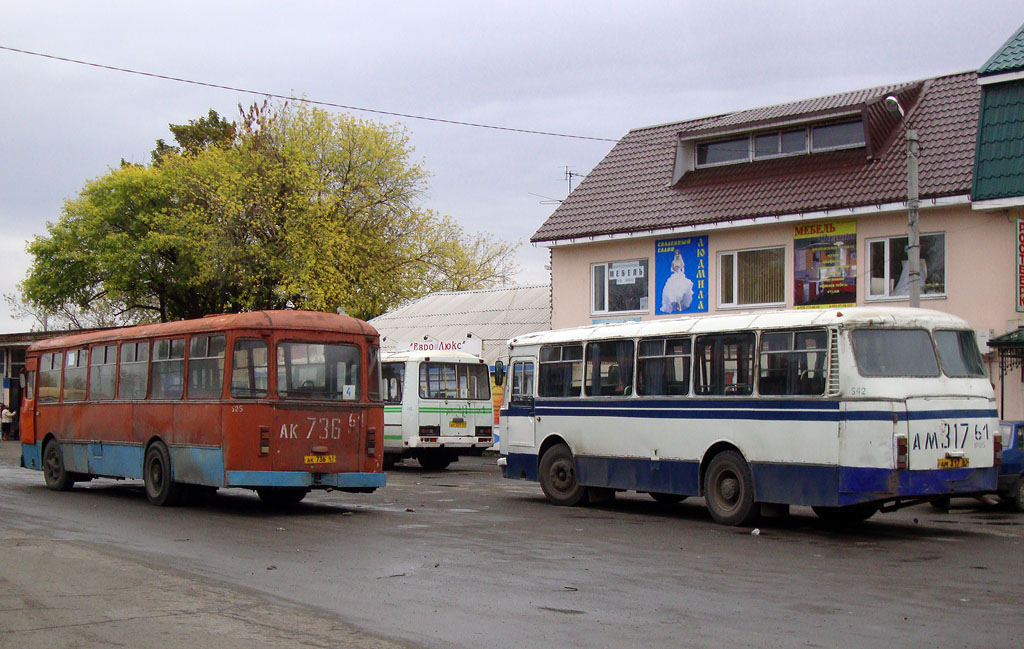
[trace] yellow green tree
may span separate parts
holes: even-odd
[[[452,220],[421,205],[429,174],[414,158],[407,132],[402,128],[299,105],[263,103],[240,110],[239,123],[229,122],[213,112],[186,125],[170,125],[177,145],[158,140],[150,165],[123,164],[87,184],[64,206],[60,217],[28,245],[34,260],[21,287],[23,302],[45,312],[117,314],[121,319],[168,320],[197,317],[210,313],[279,308],[338,310],[367,319],[428,292],[488,287],[508,283],[516,270],[513,259],[516,246],[484,233],[468,233]]]

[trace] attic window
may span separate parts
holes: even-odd
[[[700,167],[739,163],[777,157],[865,146],[863,121],[858,119],[844,122],[836,122],[782,130],[762,131],[728,139],[696,144],[696,166]]]

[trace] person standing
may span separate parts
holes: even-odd
[[[4,403],[0,412],[0,441],[8,438],[10,434],[12,422],[13,422],[15,413],[6,406]]]

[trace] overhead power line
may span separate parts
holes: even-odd
[[[419,120],[452,125],[544,136],[617,143],[618,139],[549,132],[477,123],[367,108],[347,105],[237,87],[136,70],[74,59],[0,45],[0,49],[32,56],[130,74],[205,87],[243,93],[352,111],[356,111],[401,118]]]

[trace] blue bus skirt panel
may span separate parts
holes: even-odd
[[[273,471],[227,471],[227,486],[252,488],[261,487],[299,487],[322,488],[377,488],[384,487],[386,483],[385,473],[335,473],[315,474],[307,472]]]
[[[756,501],[811,506],[841,506],[864,502],[939,495],[976,493],[995,490],[998,468],[916,471],[820,465],[754,463],[752,467]],[[579,483],[590,486],[647,492],[673,493],[690,496],[699,494],[700,462],[576,456]],[[504,478],[538,481],[538,459],[536,455],[516,453],[506,455],[506,463],[501,469]]]
[[[223,449],[216,447],[182,446],[169,446],[174,481],[216,487],[248,487],[377,488],[385,486],[386,479],[384,473],[330,473],[318,474],[296,471],[224,471]],[[65,442],[61,446],[66,471],[104,477],[141,479],[145,450],[143,445],[94,442]],[[42,441],[35,444],[22,444],[22,465],[27,468],[42,470]]]

